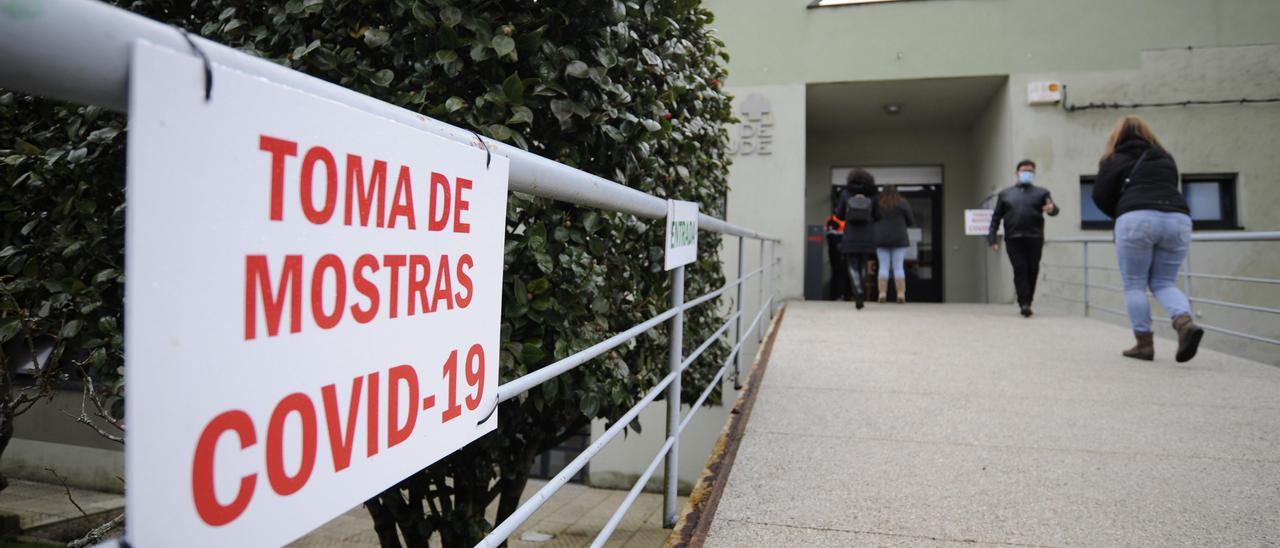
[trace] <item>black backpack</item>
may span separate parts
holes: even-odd
[[[844,220],[847,222],[857,224],[864,224],[870,222],[872,217],[872,200],[863,194],[857,194],[845,199]]]

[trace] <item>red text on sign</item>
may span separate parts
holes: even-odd
[[[364,459],[371,459],[381,451],[393,448],[409,440],[422,423],[423,415],[435,407],[435,395],[422,395],[419,371],[411,365],[404,364],[351,379],[347,398],[339,398],[337,384],[320,387],[318,403],[312,394],[297,392],[286,395],[275,405],[266,421],[264,458],[260,470],[265,471],[270,488],[278,496],[289,496],[301,491],[316,474],[338,474],[350,468],[355,455],[356,429],[363,413],[366,432]],[[244,410],[230,410],[218,414],[206,424],[197,440],[192,461],[191,484],[193,504],[201,520],[212,527],[232,523],[248,509],[258,486],[258,471],[242,476],[230,501],[224,505],[215,494],[217,467],[215,452],[220,438],[230,436],[242,451],[255,446],[259,438],[258,423]],[[463,404],[470,412],[478,409],[484,396],[485,367],[484,348],[477,343],[466,350],[465,369],[459,377],[457,349],[451,352],[443,367],[442,375],[447,385],[448,403],[437,424],[443,424],[461,416]],[[285,444],[288,424],[298,424],[301,443]],[[316,464],[320,454],[328,454],[332,463],[332,473]],[[458,394],[463,380],[471,392],[459,403]],[[299,463],[295,471],[286,470],[286,461]],[[386,380],[385,400],[381,397],[383,372]],[[380,444],[380,432],[386,432],[385,445]]]

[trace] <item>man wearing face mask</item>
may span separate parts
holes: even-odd
[[[1014,271],[1014,282],[1021,314],[1026,318],[1032,315],[1031,305],[1035,291],[1044,240],[1044,213],[1055,217],[1060,211],[1053,201],[1048,190],[1033,184],[1037,165],[1029,158],[1018,163],[1016,168],[1017,184],[999,192],[988,233],[988,241],[993,251],[999,251],[998,230],[1003,221],[1007,253]]]

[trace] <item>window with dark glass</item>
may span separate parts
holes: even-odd
[[[1241,229],[1238,221],[1236,203],[1236,174],[1183,174],[1182,179],[1182,191],[1190,209],[1194,229],[1222,230]]]
[[[1182,191],[1191,212],[1194,230],[1229,230],[1242,228],[1238,221],[1236,203],[1236,174],[1185,174],[1181,176]],[[1080,177],[1080,197],[1081,229],[1090,230],[1111,230],[1115,223],[1095,206],[1091,197],[1096,176],[1086,175]]]
[[[1092,199],[1092,193],[1096,176],[1080,176],[1080,195],[1081,229],[1112,229],[1113,221],[1100,210],[1094,203]]]

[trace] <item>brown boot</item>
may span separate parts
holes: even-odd
[[[886,279],[881,278],[877,280],[878,290],[878,303],[885,303],[886,301],[887,283]]]
[[[902,279],[895,279],[895,287],[897,295],[897,304],[905,304],[906,284],[906,280]]]
[[[1195,325],[1190,315],[1184,314],[1173,319],[1173,327],[1178,334],[1178,350],[1175,358],[1177,362],[1185,362],[1190,360],[1196,355],[1199,344],[1204,334],[1204,330]]]
[[[1142,332],[1134,331],[1134,335],[1137,342],[1133,348],[1123,351],[1122,354],[1127,357],[1143,360],[1150,361],[1154,359],[1154,354],[1153,333],[1149,332],[1144,333]]]

